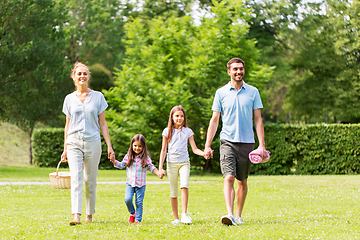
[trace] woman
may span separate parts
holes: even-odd
[[[102,93],[97,91],[91,90],[88,86],[90,75],[88,68],[83,63],[77,62],[74,66],[71,76],[76,87],[75,91],[67,95],[64,101],[63,112],[66,116],[66,121],[64,139],[64,150],[60,158],[64,162],[68,160],[71,177],[71,211],[75,218],[68,224],[73,225],[81,224],[80,217],[82,210],[83,174],[84,169],[85,192],[86,214],[85,222],[92,222],[92,216],[95,212],[96,190],[96,181],[101,154],[101,143],[100,130],[108,148],[108,158],[115,161],[115,155],[112,148],[104,112],[108,105]]]

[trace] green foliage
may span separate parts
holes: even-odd
[[[114,81],[111,72],[107,69],[101,64],[96,64],[89,67],[89,70],[91,74],[90,87],[91,88],[98,91],[102,91],[103,89],[107,90],[114,85]]]
[[[360,131],[360,124],[344,125],[339,124],[323,125],[301,125],[279,124],[265,124],[265,137],[266,147],[271,153],[271,158],[269,162],[260,164],[252,164],[251,174],[260,175],[278,175],[301,174],[360,174],[360,163],[358,160],[360,156],[360,138],[357,133]],[[34,157],[36,165],[42,167],[55,167],[60,160],[60,156],[63,150],[64,129],[41,129],[36,131],[33,138],[34,144]],[[126,153],[130,145],[130,141],[123,136],[126,136],[124,129],[110,129],[111,138],[114,149],[123,149],[122,152],[116,150],[117,158],[120,161]],[[100,165],[100,169],[112,169],[113,167],[107,158],[106,145],[102,140],[102,148],[103,150]],[[217,139],[213,145],[215,146],[214,159],[211,160],[212,172],[219,172],[218,148],[219,144]],[[199,164],[191,159],[192,166],[198,166]],[[154,140],[148,138],[147,143]],[[155,161],[152,152],[150,152],[151,156]]]
[[[302,14],[304,19],[298,24],[296,29],[297,33],[294,37],[293,45],[296,50],[292,65],[297,74],[295,76],[289,92],[287,109],[292,111],[294,119],[307,122],[335,122],[339,121],[356,123],[360,120],[359,109],[359,76],[358,72],[359,64],[359,36],[357,28],[359,22],[358,17],[359,13],[358,1],[330,1],[332,0],[319,3],[309,3],[305,6],[307,10]]]
[[[130,16],[134,18],[139,18],[149,20],[160,17],[161,16],[165,18],[172,17],[172,16],[176,17],[180,17],[185,15],[188,9],[193,1],[191,0],[174,1],[162,0],[146,0],[144,1],[140,1],[142,2],[140,11],[135,11],[131,12]]]
[[[360,124],[344,125],[340,124],[296,125],[287,125],[265,124],[266,147],[271,153],[271,160],[263,164],[252,165],[252,173],[255,174],[351,174],[360,174],[360,163],[358,160],[360,156],[360,138],[358,134],[360,128]]]
[[[248,22],[250,26],[248,37],[251,39],[256,39],[256,46],[260,51],[261,57],[257,60],[259,64],[266,64],[274,67],[273,73],[261,95],[264,107],[262,113],[264,121],[277,122],[286,122],[287,111],[286,107],[288,90],[290,85],[293,81],[294,71],[291,67],[291,62],[294,55],[294,50],[292,46],[294,39],[295,26],[301,21],[301,17],[298,13],[303,5],[300,0],[273,0],[259,1],[247,0],[246,5],[251,12]]]
[[[60,157],[63,151],[64,143],[64,128],[43,128],[34,130],[33,139],[34,161],[35,165],[41,167],[56,167],[59,161],[60,161]],[[121,161],[127,152],[130,146],[130,141],[126,137],[125,128],[116,128],[112,127],[114,128],[109,128],[111,140],[112,145],[115,150],[116,155],[116,159]],[[108,159],[107,154],[107,147],[105,142],[102,137],[102,151],[101,158],[99,166],[100,169],[113,169],[113,165],[111,163]],[[218,160],[212,160],[212,166],[214,166],[214,172],[219,172],[219,165]],[[152,152],[149,153],[154,163],[156,160],[153,156]],[[214,154],[218,157],[218,148],[216,148]],[[214,144],[219,145],[219,141],[215,139]],[[191,159],[193,167],[197,165],[195,161],[195,164]],[[59,167],[66,167],[66,164],[62,165]],[[147,139],[147,142],[151,141],[151,139]],[[158,165],[157,163],[154,165]]]
[[[56,167],[60,160],[60,158],[64,148],[64,128],[44,128],[35,130],[33,136],[34,161],[35,165],[41,167]],[[107,146],[105,142],[102,137],[102,151],[101,158],[99,166],[100,169],[112,169],[113,167],[107,156]],[[113,148],[119,149],[119,146],[123,146],[125,141],[122,137],[123,135],[120,129],[113,129],[109,132],[111,136],[117,136],[111,138]],[[123,157],[126,154],[127,148],[126,151],[118,153],[118,155]],[[60,167],[67,167],[67,164],[61,164]],[[129,146],[127,143],[125,146]]]
[[[293,141],[293,138],[295,134],[294,130],[297,130],[291,125],[267,124],[264,126],[265,134],[265,138],[266,148],[271,154],[270,161],[266,163],[256,164],[252,164],[251,169],[251,174],[262,175],[277,175],[282,174],[286,175],[294,173],[291,171],[295,166],[295,161],[300,157],[297,151],[296,146]],[[255,144],[258,145],[258,143]]]
[[[193,7],[194,3],[199,4],[199,6],[207,7],[208,6],[213,6],[212,0],[200,0],[196,1],[192,0],[171,0],[173,1],[165,0],[139,0],[135,1],[128,1],[128,6],[130,2],[134,3],[127,9],[123,10],[125,16],[129,16],[133,18],[139,18],[147,21],[153,19],[160,17],[166,18],[173,17],[182,17],[189,14]],[[137,4],[142,6],[140,7],[135,7]]]
[[[313,122],[317,121],[322,122],[337,121],[333,119],[329,120],[329,116],[336,116],[339,111],[335,107],[338,94],[338,90],[342,87],[336,84],[336,80],[344,67],[345,59],[335,53],[335,49],[332,36],[336,33],[336,29],[333,24],[329,24],[329,17],[315,13],[308,16],[300,23],[298,27],[301,38],[296,45],[298,53],[294,58],[293,66],[299,73],[291,86],[288,99],[291,104],[293,111],[293,116],[297,119]]]
[[[98,71],[104,80],[110,76],[108,70],[113,71],[116,66],[116,87],[106,93],[111,109],[107,112],[111,121],[108,126],[118,133],[123,144],[117,144],[116,152],[119,158],[126,152],[131,138],[135,133],[143,133],[148,140],[151,156],[157,161],[160,150],[162,130],[165,126],[171,106],[181,104],[186,108],[189,125],[193,129],[198,147],[203,148],[207,126],[211,115],[211,104],[215,91],[228,81],[225,64],[231,57],[239,56],[246,61],[246,82],[259,88],[264,105],[263,116],[265,121],[276,122],[360,122],[359,32],[359,1],[344,0],[315,3],[305,3],[298,0],[235,1],[179,0],[174,1],[160,0],[131,1],[111,0],[88,1],[38,0],[9,0],[0,2],[0,120],[15,123],[30,136],[36,123],[57,127],[65,123],[61,110],[64,96],[73,90],[73,83],[69,77],[70,69],[69,63],[79,60],[91,66],[104,66],[103,70],[92,70],[94,78]],[[192,163],[208,170],[212,168],[218,170],[217,161],[207,161],[191,154]],[[202,18],[195,24],[190,11],[198,11]],[[102,85],[93,88],[106,89],[110,86]],[[199,9],[193,9],[198,4]]]
[[[62,26],[65,16],[64,9],[61,4],[56,4],[50,0],[34,0],[28,1],[12,0],[1,3],[1,16],[0,37],[1,41],[0,56],[0,110],[0,118],[16,123],[25,132],[30,133],[35,123],[53,118],[61,109],[60,105],[64,97],[69,90],[72,83],[68,83],[64,77],[64,71],[67,70],[64,57],[59,50],[64,46]]]
[[[296,148],[302,158],[297,161],[296,170],[298,174],[360,174],[360,164],[359,159],[360,155],[359,132],[360,125],[356,124],[348,125],[335,125],[311,125],[301,129],[301,139],[297,140]]]
[[[56,167],[60,160],[64,147],[64,128],[45,128],[43,129],[38,129],[34,131],[33,138],[34,162],[35,165],[41,167]]]
[[[339,121],[355,123],[360,121],[360,98],[358,93],[360,89],[360,76],[358,71],[360,62],[359,47],[359,17],[360,10],[359,1],[343,0],[337,1],[333,0],[312,2],[307,2],[295,0],[287,0],[275,1],[271,0],[261,1],[248,0],[247,5],[252,12],[252,17],[248,22],[250,26],[249,36],[257,40],[257,47],[261,52],[260,64],[265,63],[276,67],[267,87],[262,96],[265,100],[263,113],[265,121],[280,122],[294,122],[299,121],[308,123],[325,122],[335,123]]]
[[[155,18],[150,22],[137,18],[130,21],[125,25],[126,40],[126,62],[116,74],[115,87],[105,93],[112,110],[108,111],[112,127],[120,127],[125,130],[123,136],[129,143],[133,135],[140,133],[144,135],[147,140],[147,145],[155,163],[158,161],[161,148],[162,131],[167,125],[170,111],[173,106],[181,104],[185,108],[189,125],[194,132],[195,141],[200,149],[202,149],[208,124],[212,114],[211,110],[212,100],[217,88],[221,87],[229,81],[226,65],[227,61],[233,57],[242,57],[246,63],[246,81],[255,86],[261,88],[268,78],[271,71],[270,67],[256,65],[255,61],[258,56],[258,51],[255,47],[255,42],[247,39],[248,26],[245,22],[247,11],[241,1],[235,1],[231,3],[215,2],[211,10],[213,18],[203,18],[200,26],[194,26],[190,16],[176,17],[170,16],[166,18],[161,17]],[[194,165],[202,166],[206,170],[211,170],[213,162],[198,156],[191,155],[191,160]],[[116,152],[123,152],[127,146],[123,146],[119,149],[115,149]]]
[[[334,26],[335,31],[330,35],[337,55],[341,56],[343,60],[341,63],[337,62],[337,64],[341,64],[342,68],[336,79],[337,81],[336,85],[338,90],[338,94],[336,104],[337,110],[338,108],[339,119],[346,122],[360,122],[360,97],[359,93],[360,89],[360,75],[359,71],[360,65],[360,35],[359,31],[360,19],[360,3],[358,0],[350,1],[346,0],[336,1],[329,0],[327,10],[330,24]]]
[[[61,111],[61,105],[66,93],[72,89],[72,82],[67,80],[64,73],[68,71],[67,64],[64,59],[63,53],[59,49],[64,49],[64,37],[63,24],[66,18],[66,11],[61,1],[56,2],[49,0],[31,0],[27,1],[19,0],[9,0],[1,3],[0,16],[1,16],[0,33],[1,46],[0,51],[0,119],[14,123],[27,133],[30,139],[36,122],[44,122],[55,119]],[[30,156],[31,156],[31,147],[30,144]],[[32,163],[31,157],[29,162]]]
[[[117,0],[80,1],[71,0],[67,2],[66,6],[69,12],[69,16],[68,21],[65,26],[67,46],[61,50],[65,50],[67,58],[73,63],[80,61],[92,66],[97,63],[101,63],[108,69],[112,71],[114,67],[120,65],[125,51],[123,42],[122,40],[124,35],[123,31],[124,19],[123,10],[130,6],[123,1]]]

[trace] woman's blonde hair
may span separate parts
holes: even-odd
[[[71,73],[71,77],[74,81],[75,73],[77,68],[81,67],[85,68],[88,74],[90,80],[90,72],[87,66],[84,64],[80,62],[76,62],[74,65],[74,68],[73,68]]]

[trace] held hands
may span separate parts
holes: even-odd
[[[116,161],[115,157],[113,158],[108,159],[110,160],[110,163],[111,161],[114,165]]]
[[[155,174],[161,179],[163,179],[163,178],[165,175],[165,171],[162,169],[158,169],[154,168],[156,169],[152,172]]]
[[[208,159],[213,158],[213,153],[214,149],[213,151],[210,147],[205,147],[204,152],[204,158],[208,160]]]
[[[157,176],[161,179],[163,179],[163,174],[159,171],[157,174]]]
[[[159,178],[163,179],[164,176],[166,176],[166,173],[164,169],[159,169],[158,173],[159,173],[158,177],[159,175]]]
[[[108,159],[113,163],[115,163],[115,154],[112,148],[110,148],[112,147],[108,148]]]

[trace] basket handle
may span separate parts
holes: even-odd
[[[60,164],[61,164],[62,160],[61,159],[57,166],[56,172],[56,176],[58,176],[58,172]]]

